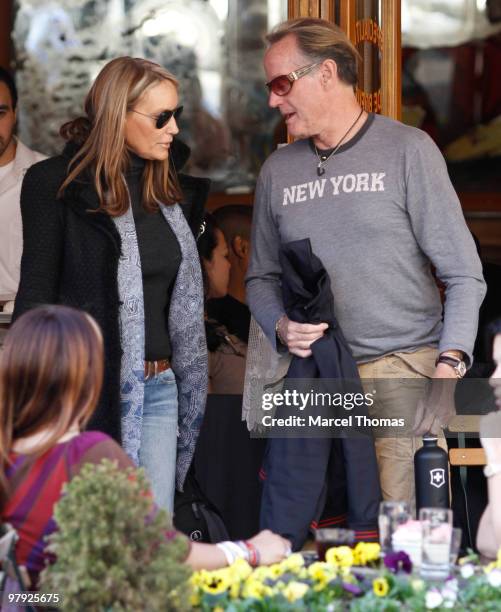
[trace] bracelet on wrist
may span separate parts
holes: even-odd
[[[247,548],[249,554],[249,558],[248,561],[252,568],[253,567],[257,567],[260,563],[260,555],[258,549],[250,542],[246,540],[244,543]]]
[[[231,566],[235,559],[235,557],[232,550],[227,546],[228,542],[221,542],[216,544],[216,545],[223,553],[226,559],[227,565]]]
[[[232,565],[238,558],[242,558],[252,564],[251,561],[251,554],[245,542],[243,541],[226,541],[215,544],[223,553],[225,555],[228,566]]]

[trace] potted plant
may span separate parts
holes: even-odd
[[[148,483],[142,470],[137,469],[119,470],[114,462],[105,459],[99,464],[88,464],[65,486],[62,497],[55,509],[54,517],[58,528],[49,538],[49,550],[56,558],[43,572],[41,577],[42,591],[49,593],[59,593],[62,603],[60,609],[86,612],[146,610],[151,611],[188,609],[186,581],[191,572],[182,561],[187,554],[188,544],[186,539],[173,532],[168,516],[163,510],[154,511]]]

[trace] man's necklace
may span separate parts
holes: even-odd
[[[325,174],[325,170],[324,166],[329,160],[337,151],[340,147],[345,139],[354,127],[364,112],[362,108],[359,114],[353,123],[334,148],[328,156],[320,155],[315,144],[314,146],[315,152],[318,159],[317,170],[317,175],[321,176]]]

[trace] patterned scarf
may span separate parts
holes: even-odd
[[[179,205],[161,206],[161,211],[175,234],[180,246],[182,258],[172,293],[168,323],[169,334],[172,347],[172,365],[178,388],[178,425],[179,431],[177,449],[176,474],[176,487],[181,490],[193,456],[205,408],[208,383],[207,351],[204,324],[203,286],[198,254],[194,237]],[[141,264],[132,210],[130,206],[124,215],[112,218],[121,237],[122,251],[118,267],[118,287],[120,302],[120,323],[122,356],[121,369],[122,445],[124,449],[134,462],[138,465],[144,397],[144,308]]]

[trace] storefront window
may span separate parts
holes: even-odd
[[[192,148],[189,172],[212,178],[214,190],[252,190],[261,163],[272,150],[274,129],[279,116],[268,108],[262,65],[263,36],[268,29],[287,17],[287,1],[280,0],[65,0],[55,3],[51,0],[17,0],[14,31],[16,77],[20,95],[19,110],[20,137],[30,146],[48,154],[59,153],[62,143],[58,135],[60,125],[81,113],[83,99],[94,77],[109,59],[122,55],[145,57],[161,64],[173,72],[180,82],[180,93],[185,109],[181,123],[182,137]]]
[[[458,192],[501,192],[501,182],[499,170],[501,166],[501,81],[499,77],[501,62],[501,2],[496,0],[404,0],[402,6],[403,121],[427,130],[441,148],[448,162],[450,174]]]

